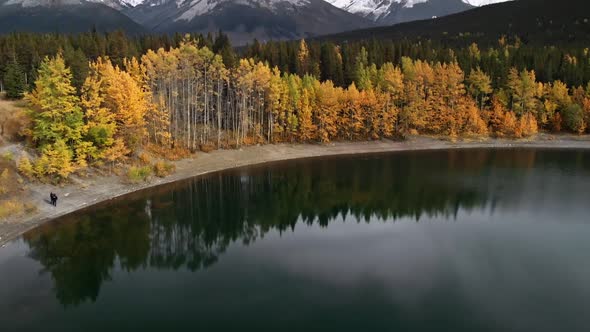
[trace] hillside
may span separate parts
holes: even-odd
[[[235,45],[245,44],[255,38],[262,40],[272,40],[306,38],[319,35],[374,26],[372,21],[337,8],[322,0],[251,0],[245,1],[211,0],[162,1],[156,0],[145,2],[124,12],[151,31],[167,33],[181,32],[193,32],[204,33],[222,31],[227,34]]]
[[[511,2],[506,2],[482,7],[440,18],[399,24],[394,26],[366,29],[336,34],[322,37],[321,40],[344,41],[360,40],[369,38],[382,39],[431,39],[450,44],[467,44],[475,41],[482,45],[495,43],[501,35],[517,36],[525,43],[544,45],[549,44],[586,44],[590,39],[590,1],[584,0],[571,0],[559,2],[552,0],[519,0]]]
[[[145,29],[125,15],[118,11],[103,4],[72,0],[50,1],[43,0],[35,1],[28,1],[14,0],[6,1],[0,0],[0,33],[17,32],[49,32],[72,33],[85,32],[95,29],[99,31],[109,31],[121,29],[131,34],[144,33]]]

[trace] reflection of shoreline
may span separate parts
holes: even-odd
[[[143,268],[196,271],[213,265],[232,243],[251,244],[272,231],[281,234],[292,229],[298,224],[326,227],[333,221],[347,219],[357,223],[405,220],[456,219],[458,212],[485,216],[493,214],[493,210],[488,210],[498,183],[512,186],[501,199],[510,200],[538,191],[531,187],[526,193],[517,189],[526,187],[527,178],[519,171],[533,169],[535,184],[558,162],[561,166],[585,173],[590,170],[590,152],[570,152],[565,159],[562,151],[514,150],[494,150],[480,149],[470,151],[454,150],[356,158],[305,160],[250,169],[229,171],[151,190],[108,205],[66,216],[53,223],[47,223],[25,234],[25,241],[30,247],[30,257],[40,262],[46,271],[52,273],[57,297],[63,305],[76,305],[88,300],[93,301],[98,297],[103,282],[110,279],[114,268],[131,271]],[[514,174],[493,171],[510,168]],[[561,183],[568,191],[574,188],[569,183]],[[459,179],[472,179],[461,184]]]
[[[241,150],[214,151],[208,154],[200,154],[194,159],[183,160],[176,163],[177,171],[174,175],[147,183],[132,185],[122,183],[119,177],[102,177],[93,179],[94,183],[87,188],[81,188],[77,185],[69,185],[59,189],[59,193],[69,193],[66,198],[63,194],[58,208],[54,209],[42,201],[48,192],[55,191],[53,187],[39,184],[31,186],[32,200],[38,204],[38,213],[20,220],[15,220],[8,223],[0,223],[0,247],[27,231],[45,222],[87,207],[144,189],[226,169],[277,161],[324,156],[416,150],[432,150],[466,148],[492,148],[523,147],[568,149],[566,148],[585,149],[590,148],[590,138],[574,136],[555,136],[539,135],[536,140],[513,140],[493,139],[471,142],[452,142],[424,137],[413,137],[403,142],[384,141],[368,142],[345,142],[326,145],[295,145],[283,144],[245,147]]]

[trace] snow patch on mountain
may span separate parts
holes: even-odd
[[[329,3],[339,8],[343,9],[352,13],[357,13],[369,15],[370,14],[377,17],[387,12],[388,8],[394,3],[400,4],[406,8],[411,8],[415,5],[421,3],[427,2],[430,0],[324,0]]]
[[[406,0],[404,4],[403,2],[405,1],[401,0],[395,0],[395,2],[402,3],[405,8],[411,8],[416,4],[427,2],[430,0]]]
[[[404,8],[412,8],[417,4],[429,2],[431,0],[324,0],[335,6],[351,13],[358,14],[368,17],[371,17],[376,20],[381,17],[388,14],[394,4],[399,7],[400,6]],[[479,6],[508,1],[512,1],[510,0],[462,0],[462,2],[473,6]]]
[[[481,6],[493,4],[502,2],[513,1],[511,0],[461,0],[464,2],[471,5],[476,6]]]
[[[309,4],[309,0],[191,0],[187,1],[177,0],[177,7],[189,7],[175,21],[182,20],[190,21],[196,17],[206,14],[214,10],[219,5],[229,2],[254,7],[262,7],[272,10],[281,5],[305,6],[305,5]]]
[[[194,17],[202,15],[207,13],[214,9],[219,3],[218,1],[206,0],[193,0],[190,4],[191,7],[175,20],[184,20],[189,21],[193,19]],[[177,6],[179,7],[182,5],[177,2]]]
[[[354,14],[360,14],[364,16],[368,16],[379,17],[387,13],[390,6],[394,0],[325,0],[336,7],[340,8]]]

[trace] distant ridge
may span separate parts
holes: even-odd
[[[15,32],[49,32],[72,33],[85,32],[95,29],[99,31],[110,31],[120,29],[132,34],[145,32],[144,28],[122,13],[101,3],[94,3],[78,0],[0,0],[0,33]]]
[[[382,27],[359,30],[320,37],[321,40],[350,41],[370,38],[381,39],[429,39],[452,44],[464,44],[476,41],[482,44],[496,43],[500,35],[517,36],[525,43],[538,44],[590,44],[590,0],[568,0],[559,2],[552,0],[518,0],[490,5],[435,19],[405,23],[387,27]]]

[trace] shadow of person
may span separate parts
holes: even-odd
[[[53,205],[50,199],[45,198],[44,201],[45,202],[48,204]]]

